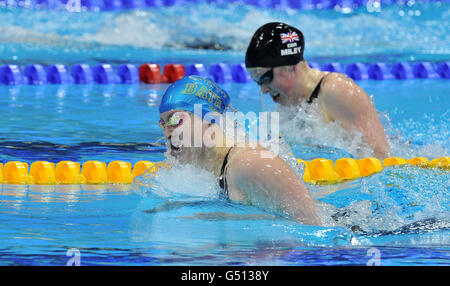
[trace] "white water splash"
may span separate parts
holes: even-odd
[[[210,172],[189,164],[176,164],[171,163],[172,167],[167,169],[163,168],[156,172],[151,173],[149,172],[135,178],[132,184],[132,189],[136,192],[144,196],[155,195],[159,197],[172,199],[178,197],[189,197],[199,199],[216,199],[219,195],[219,189],[216,177]]]
[[[340,226],[374,235],[393,233],[404,233],[446,229],[450,227],[449,215],[450,215],[448,192],[450,188],[450,176],[445,170],[431,169],[410,166],[394,167],[387,168],[381,173],[361,179],[357,186],[353,186],[353,191],[349,191],[343,186],[335,185],[334,190],[327,195],[337,196],[330,201],[335,201],[338,207],[326,200],[327,194],[317,197],[319,193],[323,194],[329,186],[320,186],[312,187],[313,193],[318,199],[316,206],[323,224],[330,227]],[[345,196],[339,195],[339,192],[345,192]],[[341,204],[346,201],[345,207]],[[327,202],[323,202],[324,197]]]
[[[356,157],[368,157],[373,156],[372,150],[363,141],[362,134],[356,131],[348,131],[344,130],[339,122],[326,122],[319,111],[316,103],[307,107],[302,105],[299,107],[288,108],[279,106],[277,107],[280,114],[280,130],[282,135],[293,145],[303,145],[324,146],[342,149]]]
[[[408,118],[399,123],[394,126],[387,113],[378,113],[382,123],[385,128],[389,143],[391,147],[391,155],[394,157],[411,158],[418,157],[424,157],[432,159],[450,155],[450,132],[448,128],[450,121],[448,117],[449,111],[441,115],[433,115],[425,114],[420,118]],[[395,110],[392,112],[399,112]]]

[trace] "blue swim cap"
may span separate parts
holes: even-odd
[[[172,84],[166,91],[163,96],[159,108],[159,112],[162,113],[171,110],[177,109],[187,111],[194,113],[194,104],[202,104],[202,118],[209,112],[217,112],[221,114],[223,113],[229,104],[230,99],[227,93],[210,80],[201,77],[190,75],[192,76],[186,76]]]

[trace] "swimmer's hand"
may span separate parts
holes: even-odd
[[[230,162],[229,169],[229,191],[230,199],[245,202],[260,207],[282,212],[301,223],[311,225],[321,225],[320,221],[316,213],[313,200],[310,194],[303,183],[285,161],[275,155],[271,159],[261,155],[266,153],[261,152],[269,152],[261,147],[253,149],[248,148],[237,151]]]

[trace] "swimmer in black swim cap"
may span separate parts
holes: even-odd
[[[366,143],[373,150],[374,156],[383,159],[390,156],[390,147],[387,141],[386,134],[375,109],[366,93],[354,81],[343,74],[326,72],[310,68],[303,56],[305,41],[301,31],[287,24],[276,22],[263,25],[257,30],[250,41],[246,54],[246,66],[253,80],[260,86],[263,93],[269,93],[274,101],[284,106],[298,106],[304,103],[317,104],[326,121],[337,121],[341,123],[342,127],[348,131],[356,130],[361,132]]]
[[[283,66],[291,66],[296,64],[303,60],[304,44],[304,38],[301,31],[289,25],[281,23],[269,23],[264,25],[257,30],[252,38],[246,54],[246,68],[253,68],[264,67],[269,68]]]

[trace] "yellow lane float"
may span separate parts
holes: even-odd
[[[435,167],[439,167],[447,169],[450,168],[450,157],[440,157],[442,158],[433,159],[431,162],[431,166]]]
[[[358,163],[355,159],[349,158],[342,158],[335,161],[334,169],[342,179],[351,180],[351,179],[355,179],[361,177],[361,174],[360,169]]]
[[[80,163],[76,162],[68,161],[60,161],[60,162],[56,164],[55,170],[55,174],[56,182],[59,184],[83,184],[87,182],[85,177],[80,173]]]
[[[383,168],[381,163],[379,159],[375,158],[365,158],[361,159],[356,160],[359,167],[361,177],[372,175],[373,173],[380,172]]]
[[[383,160],[383,165],[384,167],[398,165],[402,165],[407,163],[408,162],[404,159],[399,157],[391,157]]]
[[[79,162],[61,161],[56,164],[48,161],[37,161],[32,163],[30,167],[27,162],[11,161],[4,164],[0,163],[0,183],[11,184],[41,184],[45,185],[60,184],[130,184],[134,178],[147,172],[156,172],[161,168],[170,168],[168,164],[164,162],[138,161],[132,166],[131,162],[119,161],[112,161],[108,163],[97,161],[87,161],[81,166]],[[418,157],[407,159],[397,157],[385,158],[382,163],[378,158],[365,158],[361,159],[343,158],[334,161],[327,159],[319,158],[308,161],[297,158],[297,164],[305,164],[303,179],[306,183],[317,184],[334,184],[346,180],[351,180],[367,176],[382,171],[383,167],[403,165],[409,165],[423,167],[440,168],[446,170],[450,168],[450,157],[440,157],[430,161],[423,157]]]
[[[420,166],[428,166],[430,165],[430,161],[426,158],[422,157],[415,157],[407,160],[407,164],[415,165]]]

